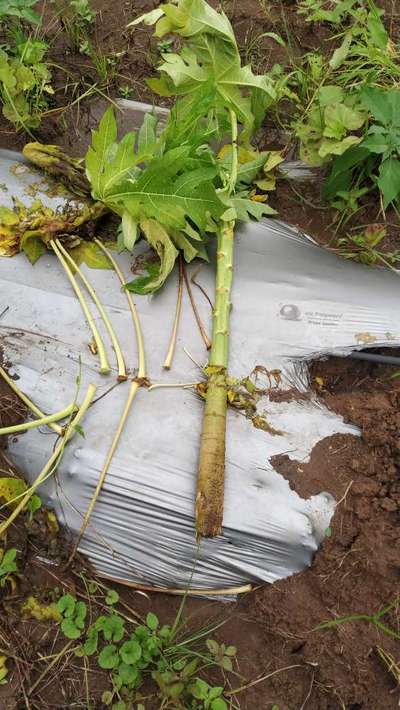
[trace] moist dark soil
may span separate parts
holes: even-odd
[[[253,684],[238,694],[236,706],[248,710],[322,710],[394,710],[400,703],[400,631],[399,610],[395,605],[382,620],[390,630],[385,632],[367,620],[349,620],[325,629],[317,628],[321,623],[359,614],[371,616],[398,598],[400,586],[399,516],[400,506],[400,378],[394,377],[396,368],[347,359],[334,358],[311,365],[310,384],[325,405],[359,427],[360,435],[335,435],[316,444],[308,463],[296,462],[281,454],[270,462],[300,495],[309,496],[326,490],[340,501],[326,538],[309,570],[249,593],[233,605],[188,598],[184,612],[194,630],[209,621],[226,621],[215,637],[238,648],[238,671],[244,679],[234,685]],[[44,509],[31,520],[21,515],[9,529],[2,548],[17,548],[18,574],[0,590],[0,654],[8,655],[9,683],[0,687],[0,710],[81,708],[102,710],[101,694],[109,685],[108,674],[91,661],[88,665],[71,653],[57,623],[21,618],[21,603],[32,593],[45,604],[67,591],[87,599],[87,583],[97,577],[87,561],[79,556],[66,568],[71,542],[67,531],[59,530]],[[107,78],[100,77],[91,59],[73,50],[62,19],[70,3],[60,2],[61,16],[55,20],[54,7],[43,3],[46,37],[51,44],[50,57],[56,96],[35,136],[40,141],[59,144],[74,155],[83,156],[91,133],[108,101],[122,95],[123,87],[128,87],[129,99],[153,101],[144,79],[154,72],[160,54],[149,29],[126,30],[127,22],[158,4],[144,0],[111,3],[104,0],[91,1],[97,13],[90,35],[100,57],[110,57]],[[287,61],[284,48],[263,33],[274,32],[282,35],[295,55],[332,46],[332,33],[327,25],[309,26],[297,12],[296,2],[226,1],[222,4],[234,25],[244,55],[259,71]],[[331,248],[339,235],[354,226],[379,222],[379,205],[368,204],[343,228],[338,229],[335,211],[321,205],[320,180],[301,184],[281,179],[270,201],[282,218]],[[121,611],[131,616],[153,610],[165,624],[173,621],[180,602],[177,598],[162,594],[145,595],[120,587]],[[21,422],[28,413],[0,377],[0,427]],[[262,147],[285,148],[287,140],[278,123],[270,118],[259,137]],[[0,118],[0,146],[20,150],[28,138]],[[394,42],[400,38],[400,16],[393,0],[380,0]],[[386,247],[392,251],[400,246],[396,215],[388,213]],[[19,476],[7,454],[6,441],[0,441],[0,477]],[[160,708],[160,701],[153,697],[145,703],[147,710]],[[94,602],[95,610],[103,608],[101,595]],[[296,158],[295,145],[287,157]],[[76,100],[87,90],[87,99]]]

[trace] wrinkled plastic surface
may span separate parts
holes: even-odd
[[[305,500],[291,490],[286,480],[273,469],[270,458],[284,452],[292,459],[305,462],[316,442],[337,432],[358,433],[315,399],[276,402],[265,395],[257,408],[280,435],[257,429],[240,413],[229,409],[228,420],[225,509],[223,535],[196,545],[193,516],[198,450],[203,406],[198,396],[188,389],[140,389],[81,547],[101,573],[123,580],[169,587],[186,587],[196,562],[191,587],[210,589],[235,586],[245,582],[274,581],[309,566],[329,524],[335,506],[331,496],[323,492]],[[280,222],[271,220],[238,228],[234,278],[230,370],[233,377],[246,377],[256,365],[281,372],[281,383],[265,378],[265,386],[307,388],[307,359],[339,351],[343,353],[367,345],[398,345],[400,341],[397,316],[398,280],[393,274],[347,262],[321,249]],[[73,399],[80,374],[79,398],[91,380],[105,396],[95,403],[83,422],[84,438],[76,434],[64,454],[55,477],[50,478],[40,492],[44,501],[52,505],[74,534],[78,533],[126,399],[129,383],[112,388],[117,373],[107,378],[98,374],[98,361],[88,348],[91,334],[60,265],[53,255],[44,256],[33,268],[22,254],[12,259],[0,259],[0,313],[8,307],[0,322],[0,337],[4,352],[20,379],[18,385],[46,412],[59,410]],[[198,363],[204,363],[207,357],[186,292],[184,296],[175,357],[171,371],[162,370],[174,316],[178,276],[174,272],[162,292],[153,297],[136,297],[145,339],[148,373],[152,382],[183,383],[201,380],[201,372],[184,351],[184,346]],[[126,299],[113,272],[85,270],[114,323],[130,369],[137,367],[136,343]],[[54,435],[48,431],[26,433],[11,442],[11,453],[20,469],[33,481],[53,449]],[[0,154],[0,180],[9,187],[4,204],[12,193],[30,201],[21,186],[21,174],[9,170],[15,159]],[[195,279],[213,299],[214,267],[203,264]],[[211,309],[202,292],[193,284],[197,307],[209,333],[211,326]],[[128,278],[132,258],[127,254],[117,257]],[[198,268],[198,263],[188,268],[189,278]]]

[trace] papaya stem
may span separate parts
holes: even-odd
[[[229,354],[229,331],[231,304],[231,293],[233,274],[234,234],[235,222],[222,222],[217,233],[216,278],[215,301],[213,313],[212,343],[209,361],[209,376],[200,447],[196,502],[196,537],[213,537],[219,535],[222,529],[224,500],[225,457],[227,403],[227,373]],[[238,163],[237,141],[238,137],[237,118],[235,112],[230,108],[232,152],[231,170],[228,185],[229,196],[234,192],[237,179]]]

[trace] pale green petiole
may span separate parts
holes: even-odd
[[[0,367],[0,374],[8,385],[25,405],[38,417],[42,419],[46,416],[24,393],[19,390],[13,379],[9,377],[9,376],[4,369]],[[50,428],[54,430],[59,436],[63,436],[63,431],[62,427],[55,423],[49,423]]]
[[[72,436],[84,417],[94,398],[96,391],[96,385],[90,384],[83,400],[75,416],[67,427],[64,437],[60,440],[51,456],[35,480],[26,492],[10,515],[0,526],[0,536],[2,536],[10,525],[24,508],[38,487],[58,465],[59,459],[67,442]]]
[[[0,436],[12,434],[33,429],[43,425],[47,425],[52,423],[69,417],[76,407],[75,403],[72,403],[62,410],[53,414],[44,416],[33,421],[26,422],[16,425],[0,428]]]
[[[90,518],[100,493],[109,469],[112,459],[120,441],[121,436],[123,432],[136,395],[141,383],[147,377],[143,336],[137,311],[130,292],[125,289],[125,293],[132,318],[136,339],[138,354],[138,372],[137,377],[131,382],[123,410],[115,433],[107,454],[94,492],[88,507],[85,513],[80,531],[69,558],[68,563],[72,560],[78,548],[81,539],[89,523]],[[114,269],[119,279],[122,287],[127,282],[118,264],[110,252],[98,239],[94,240],[106,255]]]
[[[117,337],[112,324],[94,289],[80,268],[75,262],[71,256],[61,243],[59,239],[56,239],[55,241],[59,249],[74,271],[78,274],[90,295],[98,310],[101,316],[112,343],[116,355],[118,371],[118,378],[121,382],[127,379],[127,374],[123,354]]]
[[[92,333],[97,352],[100,360],[100,374],[108,374],[111,368],[110,367],[105,348],[104,343],[96,325],[95,321],[84,296],[75,278],[73,273],[56,243],[52,240],[51,245],[54,252],[62,265],[74,291],[79,301]]]

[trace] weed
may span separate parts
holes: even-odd
[[[89,35],[91,30],[91,26],[97,13],[90,7],[89,0],[71,0],[69,4],[69,8],[66,13],[64,7],[57,8],[60,21],[68,37],[70,46],[73,51],[78,51],[84,54],[88,54],[88,48],[90,44]],[[56,0],[56,7],[58,4],[58,0]]]
[[[104,84],[108,85],[111,81],[116,71],[121,53],[105,54],[100,46],[95,47],[89,44],[88,53],[98,76]]]
[[[15,548],[11,548],[4,552],[0,552],[1,557],[0,566],[0,587],[4,587],[7,582],[12,574],[17,571],[17,565],[15,561],[17,553],[17,551]]]
[[[334,25],[340,25],[351,13],[356,11],[356,8],[360,6],[359,0],[333,0],[333,2],[328,2],[325,0],[300,0],[298,13],[306,16],[306,21],[315,23],[322,22],[327,22]]]
[[[400,89],[393,88],[385,90],[367,86],[360,94],[360,100],[370,116],[370,125],[363,139],[358,141],[358,145],[347,151],[334,161],[330,175],[324,187],[324,195],[326,199],[331,200],[341,193],[351,190],[362,190],[363,194],[367,191],[369,186],[376,186],[382,194],[384,210],[393,202],[398,202],[400,195]]]
[[[8,669],[6,664],[7,660],[7,656],[3,655],[0,655],[0,685],[3,685],[7,683],[7,681]]]
[[[119,87],[119,93],[121,97],[127,99],[130,97],[132,90],[130,86],[128,85],[123,85]]]
[[[33,24],[39,24],[41,19],[40,15],[32,8],[37,4],[37,0],[0,0],[0,23],[13,23],[16,21],[24,21]]]
[[[86,604],[67,593],[58,600],[57,607],[62,616],[61,630],[68,639],[81,639],[81,644],[74,650],[77,657],[96,657],[98,665],[103,669],[110,671],[112,688],[103,692],[102,701],[107,706],[112,706],[113,710],[120,710],[130,707],[130,703],[142,700],[138,692],[145,678],[151,678],[155,682],[162,707],[213,710],[227,710],[223,686],[212,686],[199,675],[208,667],[218,667],[225,671],[233,672],[232,661],[236,655],[236,647],[219,644],[211,638],[206,638],[205,649],[200,642],[208,634],[208,630],[198,632],[191,637],[177,639],[180,615],[178,615],[173,626],[161,625],[157,616],[151,612],[146,615],[145,623],[137,624],[133,631],[115,609],[120,596],[113,590],[107,590],[104,600],[110,612],[99,616],[90,624],[86,625],[87,609]]]
[[[6,3],[7,7],[3,8],[0,0],[0,21],[5,21],[7,38],[9,42],[0,49],[0,99],[3,105],[3,115],[15,125],[18,130],[22,128],[28,132],[39,125],[43,111],[48,107],[48,96],[54,93],[51,84],[51,75],[45,59],[45,55],[48,49],[48,44],[34,36],[26,36],[22,23],[30,22],[38,25],[41,17],[31,9],[33,4],[30,0],[22,0],[10,4]]]
[[[339,239],[338,242],[339,250],[342,256],[347,259],[353,259],[362,263],[369,265],[383,264],[390,267],[400,261],[400,251],[390,252],[383,252],[378,249],[379,245],[386,236],[386,230],[384,226],[378,225],[371,225],[358,234],[348,235]]]
[[[373,615],[359,614],[350,615],[329,621],[323,623],[314,628],[314,631],[335,627],[351,621],[366,621],[373,624],[377,630],[382,632],[391,637],[400,640],[400,633],[392,629],[382,622],[382,618],[387,615],[390,611],[398,609],[400,604],[400,597],[397,597],[396,599],[384,607]]]

